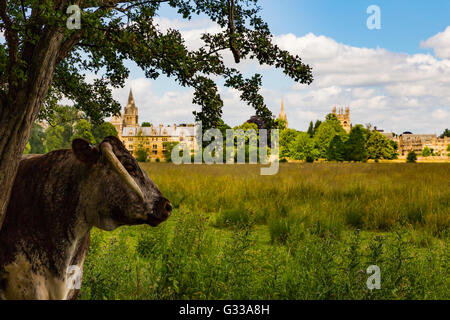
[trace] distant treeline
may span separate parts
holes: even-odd
[[[361,125],[355,125],[347,135],[335,114],[329,114],[323,122],[318,120],[314,125],[312,121],[307,132],[300,132],[296,130],[283,128],[280,134],[280,159],[285,159],[304,160],[308,162],[313,162],[318,159],[326,159],[329,161],[349,161],[364,162],[369,159],[373,159],[377,161],[381,159],[396,159],[398,156],[397,152],[398,146],[396,142],[389,139],[377,131],[373,130],[369,127],[365,128]]]
[[[81,138],[85,139],[93,144],[100,143],[104,137],[111,136],[117,136],[117,132],[113,125],[107,122],[97,124],[92,122],[80,111],[76,107],[70,106],[58,106],[47,121],[45,130],[43,125],[35,123],[33,127],[29,141],[25,150],[26,154],[43,154],[54,150],[71,148],[72,139]]]

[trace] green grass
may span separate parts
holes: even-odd
[[[220,166],[194,165],[180,166],[162,164],[143,164],[144,168],[175,208],[173,215],[167,222],[156,228],[146,226],[121,228],[113,232],[93,231],[91,247],[85,266],[82,298],[87,299],[450,299],[449,261],[450,192],[449,188],[450,164],[408,164],[392,163],[370,164],[281,164],[279,174],[274,176],[259,176],[259,166]],[[374,263],[381,268],[381,290],[368,291],[366,268]]]

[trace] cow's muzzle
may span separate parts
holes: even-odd
[[[149,224],[154,227],[167,220],[170,216],[173,208],[169,200],[163,197],[162,197],[155,203],[153,211],[149,216]]]

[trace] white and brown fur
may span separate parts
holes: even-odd
[[[75,299],[80,290],[71,290],[67,282],[69,278],[67,272],[69,266],[77,265],[82,271],[89,245],[90,230],[94,226],[104,230],[112,230],[123,225],[147,224],[155,226],[168,218],[172,209],[169,201],[162,196],[160,191],[125,148],[120,140],[114,137],[108,137],[101,143],[109,143],[115,155],[134,179],[144,194],[144,200],[140,199],[123,181],[101,153],[100,148],[80,139],[74,140],[71,150],[59,150],[40,156],[27,158],[22,160],[16,177],[3,226],[0,232],[0,299]]]

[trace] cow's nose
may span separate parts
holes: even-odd
[[[173,208],[172,207],[171,203],[167,200],[167,201],[164,207],[166,212],[167,212],[170,217],[171,213],[171,212]]]
[[[161,198],[158,202],[157,208],[158,206],[158,212],[160,216],[164,219],[170,217],[172,209],[173,209],[171,204],[169,200],[165,198]]]

